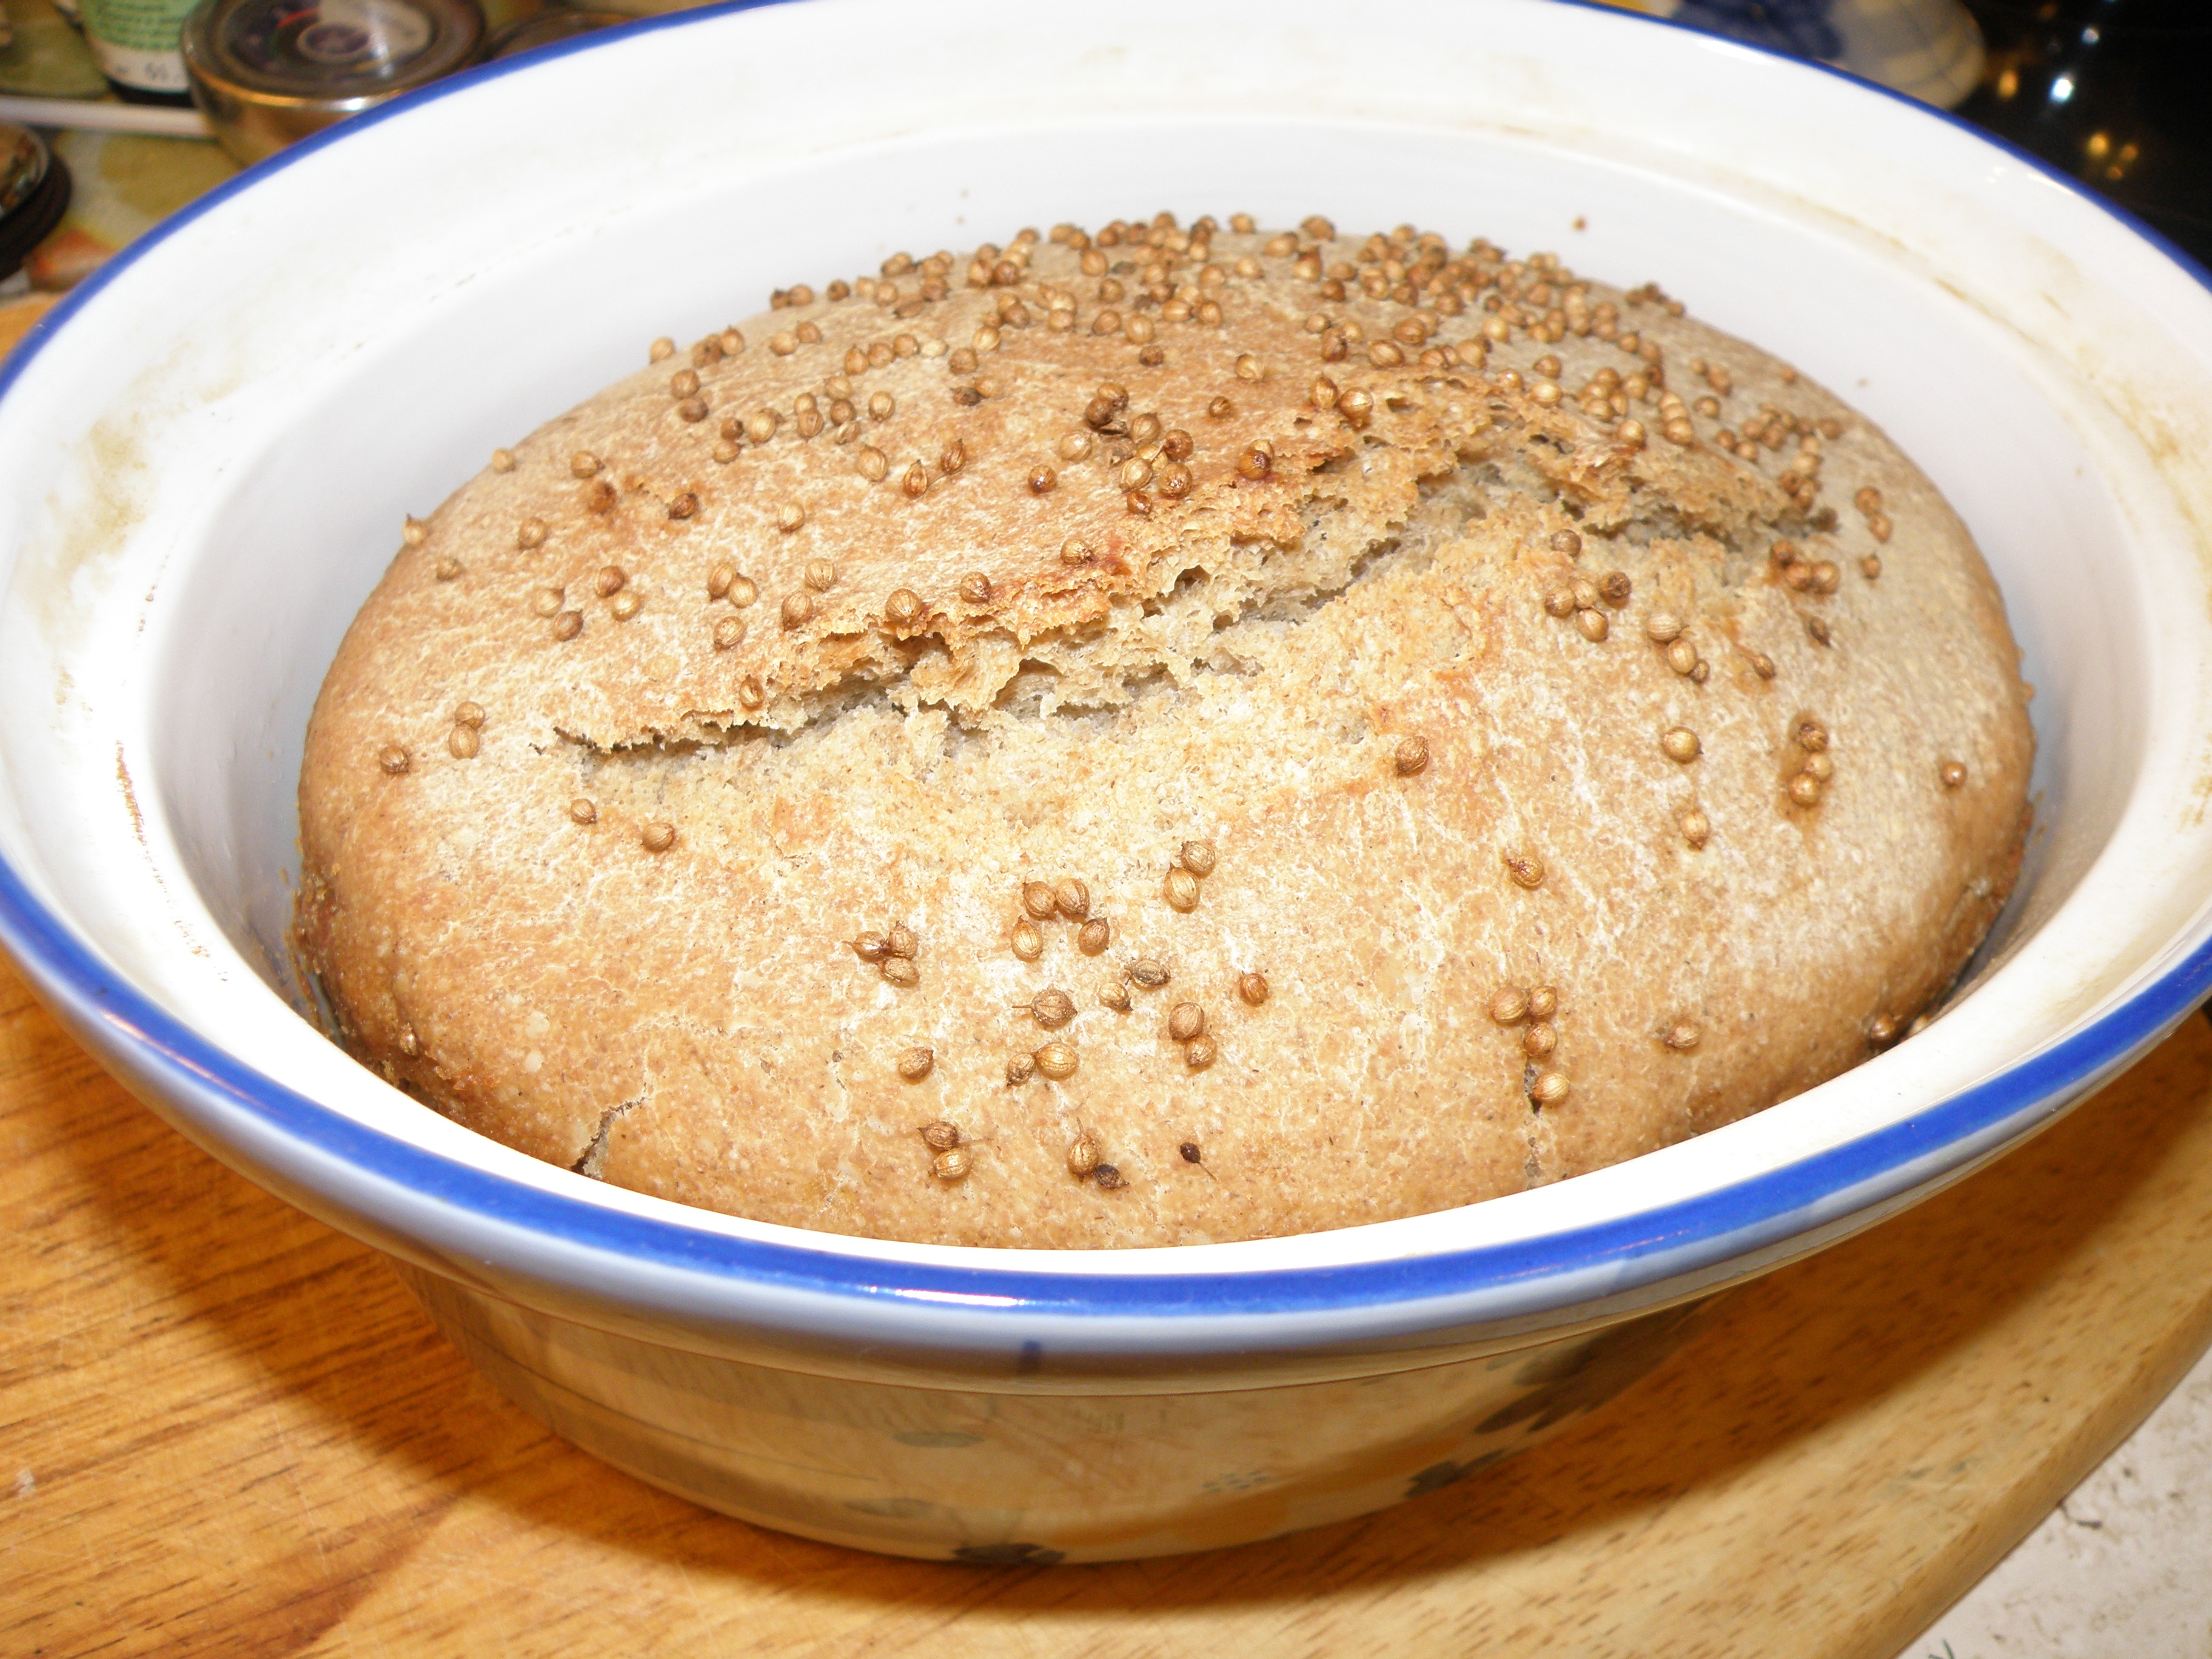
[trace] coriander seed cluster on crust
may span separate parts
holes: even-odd
[[[352,1052],[425,1103],[511,1146],[609,1182],[778,1224],[891,1238],[1024,1248],[1139,1246],[1262,1237],[1426,1212],[1560,1179],[1680,1139],[1806,1089],[1894,1040],[1943,993],[2001,907],[2018,865],[2033,740],[2002,605],[1969,538],[1929,483],[1861,416],[1777,360],[1696,321],[1656,285],[1613,289],[1562,261],[1400,228],[1370,235],[1158,216],[884,262],[878,273],[777,290],[765,317],[649,348],[642,370],[516,442],[403,535],[396,560],[343,643],[312,719],[301,781],[301,939]]]

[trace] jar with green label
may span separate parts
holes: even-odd
[[[128,101],[189,105],[191,97],[179,46],[183,23],[195,0],[80,0],[81,27],[100,67],[118,95]]]

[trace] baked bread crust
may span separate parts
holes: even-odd
[[[1396,234],[1358,241],[1310,220],[1299,234],[1137,226],[887,269],[848,298],[784,294],[767,319],[656,362],[521,441],[418,525],[347,635],[312,716],[301,782],[301,940],[352,1053],[441,1112],[535,1156],[679,1201],[829,1232],[958,1244],[1100,1248],[1250,1239],[1431,1212],[1565,1177],[1674,1142],[1808,1088],[1894,1037],[1950,983],[2002,906],[2018,865],[2033,740],[2000,599],[1963,526],[1912,464],[1839,400],[1648,289],[1625,295],[1548,263]],[[1040,921],[1028,960],[1024,886],[1077,878],[1088,895]],[[881,954],[894,922],[911,931],[912,957]]]

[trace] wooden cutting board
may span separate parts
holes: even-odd
[[[1548,1443],[1482,1476],[1361,1522],[1206,1556],[1104,1567],[975,1569],[877,1559],[766,1533],[699,1510],[594,1463],[506,1405],[440,1340],[380,1259],[232,1176],[132,1103],[62,1035],[0,963],[0,1216],[9,1264],[0,1281],[0,1652],[9,1655],[687,1656],[1793,1656],[1890,1659],[2126,1435],[2212,1339],[2212,1028],[2196,1018],[2129,1076],[2022,1150],[1925,1206],[1738,1291],[1660,1371]]]

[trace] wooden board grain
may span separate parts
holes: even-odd
[[[0,1652],[9,1655],[675,1656],[1763,1656],[1890,1659],[2134,1425],[2212,1338],[2212,1028],[2194,1018],[2131,1074],[2029,1146],[1931,1204],[1734,1294],[1687,1346],[1638,1388],[1517,1461],[1369,1520],[1212,1555],[1105,1567],[977,1569],[875,1559],[766,1533],[696,1509],[595,1464],[507,1407],[447,1348],[379,1259],[231,1176],[127,1099],[0,969],[0,1221],[10,1249],[0,1289]]]

